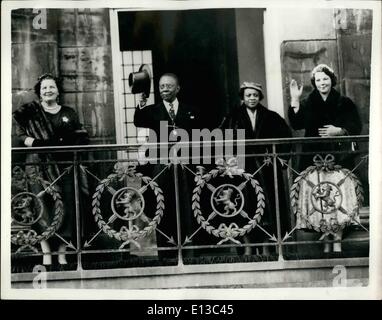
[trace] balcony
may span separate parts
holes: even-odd
[[[346,286],[364,286],[368,284],[369,246],[368,136],[352,137],[271,139],[245,141],[245,152],[239,152],[243,141],[234,142],[233,155],[221,158],[216,146],[227,142],[180,143],[181,154],[174,152],[174,145],[158,144],[145,146],[159,152],[160,158],[145,158],[150,163],[144,164],[140,145],[99,145],[12,149],[12,200],[11,251],[12,287],[17,288],[31,288],[37,271],[47,271],[47,288],[111,288],[115,289],[158,288],[227,288],[332,286],[340,267],[346,270]],[[337,211],[348,221],[339,239],[336,235],[342,223],[332,219],[334,224],[324,223],[314,226],[309,219],[317,215],[324,217],[333,216]],[[349,149],[325,150],[327,142],[358,147]],[[350,159],[343,168],[338,165],[345,156]],[[42,265],[43,257],[51,258],[52,264]],[[310,152],[301,151],[301,145],[311,145]],[[201,155],[192,152],[200,147],[206,148]],[[301,167],[304,158],[310,160],[310,166]],[[58,263],[64,255],[67,263]]]

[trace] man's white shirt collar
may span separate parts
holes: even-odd
[[[256,108],[255,112],[250,111],[247,107],[246,110],[248,114],[252,125],[253,131],[255,131],[256,120],[257,110]]]
[[[175,98],[175,99],[172,103],[174,110],[175,115],[177,115],[178,107],[179,107],[179,103],[177,98]],[[168,113],[169,113],[170,107],[170,103],[164,100],[163,101],[164,105]]]

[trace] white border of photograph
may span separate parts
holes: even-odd
[[[382,154],[381,139],[382,135],[381,74],[381,1],[321,1],[317,0],[305,1],[238,1],[234,2],[226,0],[172,1],[138,1],[3,1],[1,5],[2,19],[1,38],[2,44],[1,69],[1,171],[1,294],[3,299],[147,299],[228,299],[232,300],[239,299],[243,300],[262,299],[380,299],[382,295],[382,259],[382,232],[381,195],[382,177],[381,172]],[[134,10],[160,10],[167,9],[172,10],[212,8],[224,8],[255,7],[278,8],[304,7],[315,8],[361,8],[373,10],[372,56],[370,111],[370,155],[369,160],[370,204],[371,211],[370,220],[370,247],[369,287],[297,288],[246,289],[190,289],[152,290],[127,290],[37,289],[12,289],[10,281],[10,201],[11,197],[10,190],[11,174],[10,170],[11,158],[11,86],[12,82],[11,71],[11,10],[18,8],[82,8],[124,8]],[[272,73],[272,68],[267,66],[267,82],[273,82],[280,83],[280,87],[272,88],[281,94],[282,90],[278,75]],[[275,97],[275,101],[268,95],[271,105],[280,105],[280,97]],[[272,48],[266,48],[267,52],[272,52]]]

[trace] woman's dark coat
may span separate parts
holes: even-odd
[[[255,129],[254,131],[245,106],[244,104],[236,108],[226,117],[221,126],[222,129],[245,129],[245,139],[259,139],[282,138],[287,138],[291,137],[291,131],[284,119],[275,112],[269,110],[262,105],[258,103],[256,118]],[[273,169],[273,160],[271,156],[272,163],[264,166],[254,177],[260,184],[264,191],[266,201],[266,205],[264,215],[261,221],[261,225],[265,227],[268,232],[277,236],[276,219],[275,192],[275,187]],[[246,145],[245,150],[247,156],[245,160],[245,171],[249,173],[253,173],[264,164],[265,156],[253,157],[248,157],[248,155],[267,153],[272,153],[272,145],[262,145],[254,146]],[[285,185],[283,181],[283,172],[281,169],[281,162],[277,158],[277,175],[281,228],[282,236],[287,228],[288,214],[288,209],[287,200],[285,192]],[[281,145],[276,147],[276,152],[289,152],[289,145]],[[251,233],[256,233],[255,238],[264,240],[268,236],[258,237],[262,232],[255,229]],[[256,199],[251,199],[254,195],[248,194],[250,203],[256,206]],[[283,160],[289,157],[284,155]]]
[[[40,104],[34,101],[23,105],[13,113],[16,124],[16,133],[23,144],[27,136],[46,143],[46,145],[57,146],[84,144],[88,143],[88,137],[87,133],[83,128],[74,109],[63,105],[57,114],[50,114],[45,112]],[[71,152],[65,153],[60,153],[28,153],[26,157],[26,162],[25,171],[27,175],[36,171],[41,178],[49,183],[54,182],[59,176],[60,178],[55,185],[61,194],[64,205],[64,214],[61,226],[57,231],[61,236],[65,237],[75,243],[76,220],[75,205],[73,171],[68,171],[71,173],[62,175],[63,171],[71,165],[69,164],[54,164],[44,165],[43,162],[60,161],[70,161],[74,158]],[[44,196],[44,203],[45,207],[43,219],[39,221],[40,225],[44,227],[49,224],[53,216],[52,201],[50,197]],[[80,189],[82,192],[82,197],[88,193],[87,181],[80,169]],[[37,194],[44,188],[39,183],[31,182],[28,187],[30,191]],[[33,164],[28,165],[28,163],[43,163],[40,165]]]
[[[292,107],[289,107],[288,114],[292,128],[296,130],[305,129],[305,137],[319,137],[318,129],[326,125],[331,125],[345,129],[347,135],[357,135],[361,133],[362,125],[356,106],[350,98],[343,96],[332,88],[325,102],[316,88],[309,94],[308,98],[302,101],[298,112],[294,113]],[[306,152],[315,152],[346,151],[350,151],[351,147],[350,143],[318,143],[316,144],[304,144],[302,150]],[[352,157],[346,154],[337,154],[335,157],[337,163],[349,168],[353,165]],[[302,157],[299,167],[302,170],[311,165],[314,154]]]

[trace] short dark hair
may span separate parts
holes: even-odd
[[[165,73],[159,78],[161,78],[165,76],[171,77],[176,80],[177,84],[180,85],[179,77],[175,74],[173,73]]]
[[[334,72],[330,67],[325,64],[319,64],[312,70],[311,77],[311,82],[314,88],[316,89],[315,80],[315,74],[318,72],[322,72],[329,76],[331,80],[332,84],[332,88],[333,87],[335,86],[337,82],[337,78],[334,73]]]
[[[41,84],[43,80],[50,79],[54,80],[56,84],[59,94],[61,93],[61,80],[60,82],[59,78],[55,77],[50,73],[45,73],[39,77],[37,82],[34,86],[34,91],[36,95],[40,98],[41,98],[40,94],[41,88]]]

